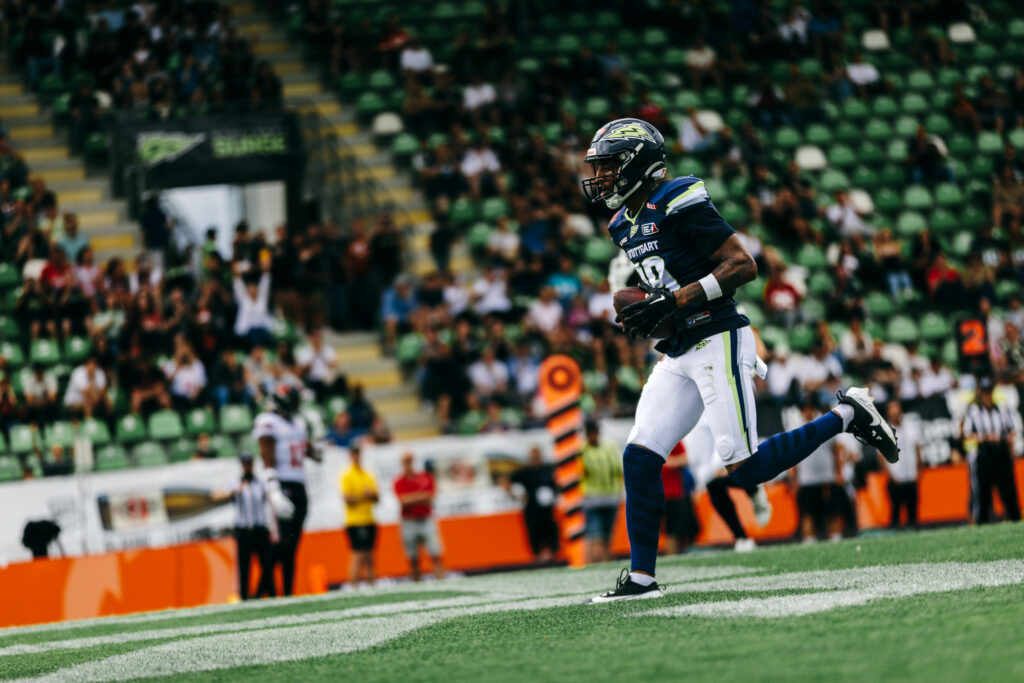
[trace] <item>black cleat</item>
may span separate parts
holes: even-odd
[[[658,598],[663,597],[663,591],[655,581],[645,587],[632,580],[628,569],[623,569],[617,581],[615,589],[601,595],[593,597],[587,604],[594,604],[618,601]]]
[[[854,417],[848,429],[859,441],[875,448],[891,463],[899,461],[899,450],[897,440],[888,422],[882,416],[876,408],[870,393],[866,388],[855,387],[848,390],[845,394],[841,391],[837,393],[839,403],[851,406],[855,412]]]

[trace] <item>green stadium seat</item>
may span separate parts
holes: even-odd
[[[977,138],[977,148],[979,153],[992,155],[1001,154],[1004,146],[1000,135],[993,131],[982,131]]]
[[[366,84],[361,74],[354,72],[348,72],[339,77],[338,84],[338,89],[342,95],[348,98],[354,97],[358,93],[366,88]]]
[[[869,114],[868,106],[860,100],[855,98],[847,98],[843,105],[843,109],[842,113],[844,119],[853,120],[861,120],[867,118]]]
[[[617,250],[610,240],[600,237],[595,237],[587,240],[584,247],[584,259],[590,263],[606,266],[614,257]]]
[[[952,325],[940,314],[936,312],[928,312],[923,315],[920,320],[920,334],[923,339],[932,340],[937,340],[946,337],[952,333]]]
[[[904,138],[909,138],[914,136],[920,123],[915,117],[908,115],[902,115],[896,119],[894,126],[894,130],[897,135]]]
[[[0,481],[14,481],[22,479],[23,475],[21,467],[17,459],[9,456],[0,456]]]
[[[891,318],[886,327],[885,337],[889,342],[906,343],[914,341],[919,341],[919,330],[917,325],[912,318],[902,315],[898,315]]]
[[[935,201],[928,189],[922,186],[917,185],[913,185],[906,188],[903,195],[903,204],[907,209],[918,210],[933,208]]]
[[[172,443],[168,450],[168,454],[170,462],[181,462],[190,460],[196,452],[196,447],[194,442],[187,438],[182,438]]]
[[[812,327],[803,323],[798,323],[789,329],[789,344],[792,350],[801,353],[805,353],[810,351],[813,345],[815,338],[815,333]]]
[[[801,140],[799,132],[793,126],[782,126],[775,133],[774,141],[777,146],[784,148],[794,148],[800,144]]]
[[[12,263],[4,262],[0,262],[0,289],[6,289],[17,286],[21,283],[21,277],[19,271]]]
[[[21,336],[21,330],[16,320],[10,316],[4,315],[0,317],[0,338],[9,339],[19,339]]]
[[[762,327],[765,323],[766,318],[762,309],[758,304],[754,303],[750,305],[742,304],[740,312],[750,320],[751,325],[758,328]]]
[[[9,443],[9,450],[16,454],[33,452],[36,438],[36,433],[34,429],[28,425],[21,424],[11,426],[8,433]]]
[[[221,431],[227,434],[237,434],[251,430],[253,422],[252,414],[248,406],[242,405],[230,404],[221,407],[219,423]]]
[[[893,133],[892,127],[884,120],[877,118],[871,118],[866,123],[863,134],[868,139],[876,141],[884,141],[888,140],[892,137]]]
[[[172,410],[164,410],[153,413],[149,418],[149,424],[148,433],[150,438],[159,441],[163,441],[180,438],[184,435],[184,430],[178,413]]]
[[[875,165],[883,163],[886,159],[886,154],[877,143],[867,140],[863,140],[859,145],[858,154],[858,158],[861,163],[869,165]]]
[[[890,316],[894,311],[894,305],[892,300],[887,294],[880,292],[870,292],[865,298],[865,302],[869,315],[875,318],[882,318]]]
[[[83,362],[89,354],[91,350],[91,342],[85,337],[75,336],[70,338],[65,342],[64,357],[69,363],[75,364],[79,364]]]
[[[773,350],[781,345],[789,346],[788,336],[784,330],[776,326],[766,325],[760,329],[761,337],[766,346]]]
[[[924,124],[929,133],[940,136],[945,136],[952,132],[953,129],[952,124],[948,117],[941,113],[933,112],[926,117]]]
[[[615,375],[620,387],[625,389],[630,392],[639,393],[642,385],[641,377],[635,368],[623,365],[616,370]]]
[[[904,95],[901,100],[901,108],[904,114],[913,115],[918,115],[926,113],[932,109],[925,97],[920,93],[916,92],[912,92]]]
[[[283,318],[276,318],[271,327],[271,333],[275,341],[293,344],[299,340],[300,335],[297,326],[293,321]]]
[[[969,231],[960,231],[955,234],[949,242],[948,249],[953,255],[959,258],[964,258],[970,253],[974,239],[974,235]],[[959,220],[957,224],[959,227]]]
[[[991,63],[999,59],[999,51],[991,45],[981,42],[976,43],[971,51],[971,61],[977,64],[986,64]],[[973,81],[977,79],[970,79]]]
[[[856,155],[850,146],[843,144],[838,144],[830,147],[827,153],[827,158],[830,165],[837,167],[844,167],[853,166],[857,161]]]
[[[834,192],[835,190],[846,189],[850,188],[850,181],[846,174],[842,171],[837,169],[826,169],[822,174],[820,183],[822,191],[829,192]]]
[[[196,408],[188,413],[185,423],[185,433],[190,436],[197,436],[203,434],[211,434],[216,430],[214,416],[212,411],[206,408]]]
[[[719,208],[721,215],[729,224],[733,225],[745,222],[748,217],[747,210],[742,206],[736,202],[732,201],[725,201]]]
[[[815,297],[808,297],[802,302],[801,307],[806,318],[810,320],[817,320],[824,319],[827,314],[827,306],[823,300]]]
[[[796,263],[801,266],[810,269],[822,269],[828,266],[827,259],[824,252],[821,247],[814,245],[806,244],[797,252],[796,259]]]
[[[141,419],[137,416],[133,414],[128,414],[118,420],[116,428],[116,438],[119,443],[132,443],[146,439],[146,432],[145,427]]]
[[[903,237],[912,237],[923,231],[927,228],[926,222],[923,216],[919,213],[915,211],[904,211],[899,215],[896,226],[896,232]]]
[[[334,417],[339,413],[345,411],[347,408],[347,402],[342,396],[335,396],[328,398],[325,404],[326,413],[329,421],[333,421]]]
[[[51,110],[55,119],[60,122],[67,121],[70,115],[71,93],[65,92],[54,99],[51,105]]]
[[[953,183],[942,183],[935,188],[935,202],[940,206],[945,207],[958,206],[964,202],[964,195],[958,186]]]
[[[398,361],[403,364],[414,364],[418,362],[422,353],[426,346],[426,341],[422,334],[411,332],[400,337],[397,342],[395,354]],[[331,420],[336,413],[328,409],[328,420]]]
[[[909,73],[907,77],[907,87],[916,91],[931,91],[935,86],[935,80],[927,70],[922,69],[918,69]]]
[[[45,442],[48,447],[60,446],[67,450],[73,445],[75,437],[75,430],[69,421],[57,421],[47,426],[45,433]]]
[[[855,168],[851,177],[853,187],[869,190],[873,190],[881,185],[881,179],[878,174],[866,166],[860,165]]]
[[[983,211],[978,207],[972,205],[968,205],[961,214],[960,221],[963,228],[975,230],[983,227],[988,224],[989,220],[987,213]]]
[[[102,471],[122,469],[130,466],[130,462],[123,446],[119,444],[111,444],[94,451],[94,466],[97,471]]]
[[[452,203],[449,216],[453,223],[460,225],[466,225],[476,220],[477,216],[477,206],[468,199],[463,197],[457,199]]]
[[[962,133],[955,133],[946,140],[946,146],[950,155],[956,157],[965,157],[973,154],[975,150],[975,146],[973,141]]]
[[[94,418],[88,418],[81,422],[80,429],[82,434],[87,437],[93,446],[101,446],[110,443],[111,439],[111,435],[106,423]]]
[[[486,250],[492,235],[495,231],[490,224],[483,222],[476,222],[469,230],[466,235],[466,242],[471,251],[476,252],[481,252]]]
[[[46,339],[37,339],[31,343],[30,354],[30,363],[41,363],[47,365],[52,365],[60,362],[61,356],[59,348],[57,344],[54,340]]]
[[[873,99],[871,108],[874,115],[881,117],[891,117],[896,115],[899,111],[897,104],[892,97],[885,95],[879,95]]]
[[[229,437],[222,434],[213,434],[210,439],[210,448],[215,453],[218,458],[238,458],[238,450],[233,440]],[[258,454],[253,453],[255,458]]]
[[[1024,150],[1024,128],[1014,128],[1008,135],[1008,140],[1013,147],[1018,150]]]
[[[410,133],[404,132],[395,136],[391,142],[391,153],[397,157],[408,157],[415,153],[419,148],[419,142],[417,138]]]
[[[859,143],[862,139],[861,128],[848,120],[840,120],[835,127],[835,137],[837,141],[849,144]]]
[[[883,213],[892,213],[898,210],[901,205],[901,200],[894,190],[887,186],[883,186],[876,191],[873,195],[873,200],[876,210]]]
[[[509,212],[509,207],[507,201],[501,197],[489,197],[483,201],[481,209],[481,215],[484,221],[497,221],[499,218],[507,216]]]
[[[959,222],[954,214],[948,210],[943,208],[938,208],[930,216],[928,223],[933,232],[941,234],[947,234],[956,230],[959,225]]]
[[[598,119],[606,119],[610,111],[610,103],[608,99],[603,97],[591,97],[586,100],[583,109],[583,114],[588,117]]]
[[[375,92],[367,91],[360,95],[356,102],[356,110],[358,115],[364,119],[368,119],[385,110],[387,105],[381,95]]]
[[[901,162],[906,160],[908,151],[908,145],[906,139],[891,139],[887,146],[886,155],[887,159],[893,162]]]
[[[167,454],[163,447],[158,443],[150,441],[146,441],[135,446],[132,450],[132,458],[136,466],[142,467],[166,465],[168,463]]]

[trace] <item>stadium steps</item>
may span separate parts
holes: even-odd
[[[67,142],[67,133],[53,125],[47,110],[40,105],[35,95],[26,93],[21,75],[10,71],[7,54],[0,55],[0,119],[7,125],[12,145],[25,159],[33,176],[41,177],[57,195],[60,209],[78,214],[81,233],[89,238],[98,259],[103,260],[114,256],[129,257],[138,251],[138,227],[127,222],[127,207],[124,201],[112,198],[107,174],[90,177],[84,160],[72,154]]]
[[[388,423],[397,439],[426,438],[440,433],[432,414],[422,411],[417,389],[414,384],[404,381],[397,361],[383,356],[378,334],[374,332],[352,332],[348,333],[329,333],[326,340],[336,350],[340,372],[346,375],[350,387],[356,384],[363,384],[367,397]]]

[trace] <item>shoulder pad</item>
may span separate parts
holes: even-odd
[[[674,179],[672,187],[667,188],[660,200],[661,208],[667,215],[688,207],[698,205],[710,198],[703,180],[692,176]]]

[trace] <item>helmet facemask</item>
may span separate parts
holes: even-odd
[[[643,182],[643,178],[636,182],[630,187],[630,182],[625,173],[626,167],[636,158],[636,153],[630,150],[621,150],[613,154],[589,156],[584,160],[591,165],[594,171],[593,176],[582,181],[582,187],[585,195],[590,202],[595,203],[602,200],[609,209],[615,210],[621,207],[628,197],[639,188]]]

